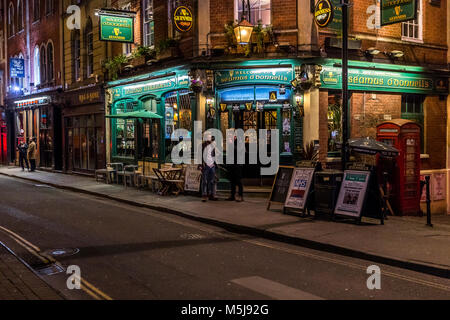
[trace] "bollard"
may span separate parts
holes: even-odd
[[[430,193],[430,176],[425,176],[426,190],[426,196],[427,214],[427,223],[426,225],[430,227],[434,227],[433,226],[431,222],[431,211],[430,204],[431,206]]]

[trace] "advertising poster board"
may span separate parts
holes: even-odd
[[[200,191],[201,177],[201,170],[199,170],[198,165],[187,165],[186,169],[184,190],[187,191],[198,192]]]
[[[300,210],[304,212],[306,208],[306,204],[312,181],[315,169],[313,168],[295,168],[292,175],[290,186],[288,190],[287,197],[285,203],[285,207]]]
[[[340,190],[335,210],[335,214],[340,215],[349,216],[355,218],[360,218],[362,211],[365,199],[370,175],[369,171],[346,170],[344,173],[344,178]]]
[[[294,170],[294,166],[280,166],[277,174],[275,177],[267,209],[270,209],[271,203],[276,203],[284,205],[286,200],[291,181],[292,175]]]
[[[446,196],[446,174],[444,173],[433,173],[431,186],[432,186],[432,200],[434,201],[445,200]]]

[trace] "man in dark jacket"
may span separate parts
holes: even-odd
[[[226,201],[235,201],[239,202],[243,201],[243,185],[241,180],[242,178],[242,170],[243,164],[238,164],[238,160],[237,153],[238,155],[237,144],[237,138],[235,135],[234,140],[234,163],[227,166],[230,181],[231,191],[230,197]],[[236,191],[236,187],[238,187],[238,196],[236,199],[235,195]]]
[[[21,166],[22,170],[23,172],[26,164],[26,166],[28,171],[30,170],[28,161],[27,156],[28,146],[26,142],[22,141],[23,142],[20,142],[17,149],[18,149],[19,153],[19,165]]]

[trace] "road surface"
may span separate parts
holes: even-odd
[[[450,280],[378,264],[381,271],[381,289],[369,290],[367,286],[367,268],[375,263],[239,234],[234,234],[218,228],[157,211],[126,205],[113,201],[53,188],[21,180],[0,176],[0,241],[41,274],[44,280],[59,291],[68,299],[215,299],[219,300],[266,299],[450,299]],[[81,289],[69,290],[67,286],[68,275],[66,271],[69,266],[77,266],[81,273]]]

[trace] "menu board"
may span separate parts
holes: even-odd
[[[315,168],[295,168],[293,172],[290,185],[285,203],[285,208],[290,208],[299,209],[303,211],[305,209],[306,203],[314,173]]]
[[[185,183],[184,190],[186,191],[199,192],[200,188],[201,178],[201,170],[199,170],[197,165],[187,165],[186,169],[185,178]]]
[[[287,196],[291,181],[292,175],[295,167],[289,166],[280,166],[277,174],[275,178],[270,198],[268,208],[270,208],[270,203],[279,203],[284,204]]]
[[[360,218],[365,198],[367,189],[370,175],[370,172],[366,171],[346,170],[344,173],[344,178],[340,190],[335,210],[335,214],[348,216],[356,218]]]

